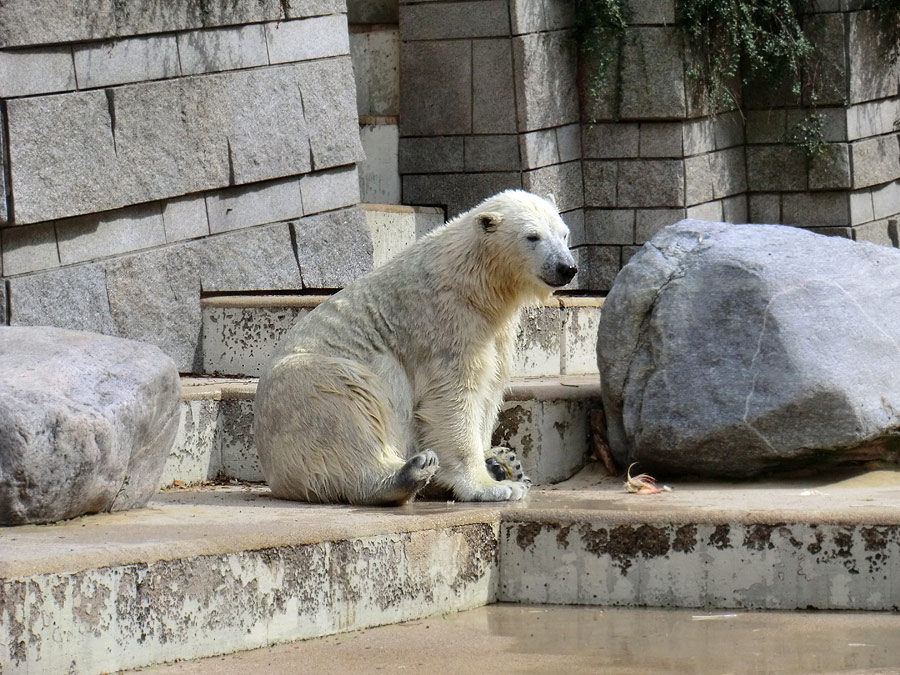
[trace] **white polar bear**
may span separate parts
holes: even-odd
[[[485,459],[508,377],[522,307],[545,299],[554,289],[570,282],[577,270],[567,243],[568,229],[550,202],[521,190],[509,190],[490,198],[419,240],[390,262],[340,291],[298,322],[284,338],[260,378],[255,403],[255,438],[264,475],[274,496],[305,501],[380,505],[405,503],[430,481],[463,501],[519,500],[527,494],[528,483],[494,479],[486,468]]]

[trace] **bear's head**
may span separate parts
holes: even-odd
[[[564,286],[570,282],[577,272],[575,262],[567,243],[569,231],[553,203],[534,194],[520,190],[508,190],[488,199],[475,209],[474,226],[480,230],[484,246],[491,251],[494,263],[503,268],[503,273],[516,278],[519,284],[527,286],[537,297],[545,297],[554,289]]]

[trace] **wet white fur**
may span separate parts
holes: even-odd
[[[485,458],[508,379],[521,308],[545,299],[553,289],[541,280],[549,266],[572,259],[566,244],[568,231],[551,202],[522,191],[506,191],[489,199],[431,233],[384,266],[348,286],[310,313],[288,332],[261,377],[256,398],[255,434],[264,475],[276,497],[319,502],[377,503],[379,493],[410,456],[424,449],[433,449],[441,462],[433,481],[462,500],[520,500],[528,490],[525,484],[494,480],[485,469]]]

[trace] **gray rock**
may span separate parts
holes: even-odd
[[[302,288],[300,272],[294,252],[288,223],[277,223],[269,225],[250,228],[191,242],[188,246],[196,256],[196,267],[203,291],[286,290]]]
[[[402,96],[400,102],[400,132],[402,136],[434,136],[467,134],[472,132],[472,48],[469,40],[433,41],[403,43],[400,55],[400,77],[405,91],[421,92],[414,96]]]
[[[477,134],[498,133],[513,133],[517,131],[515,83],[510,40],[505,38],[476,40],[472,41],[472,131]]]
[[[12,192],[15,196],[14,216],[19,225],[125,206],[127,199],[122,199],[116,185],[118,166],[107,98],[102,90],[61,95],[12,99],[6,103],[9,129],[8,140],[10,160],[9,178]]]
[[[51,522],[88,513],[141,507],[154,495],[177,430],[179,417],[180,385],[175,365],[156,348],[136,342],[86,333],[41,327],[37,328],[3,328],[0,332],[0,525]]]
[[[622,66],[622,86],[621,116],[626,119],[643,118],[683,118],[686,112],[683,44],[680,29],[673,26],[668,27],[634,28],[626,33]]]
[[[5,0],[0,11],[0,48],[97,39],[114,35],[115,29],[114,0],[97,0],[87,3],[71,0]]]
[[[612,452],[622,467],[636,461],[641,471],[743,478],[778,469],[821,468],[838,463],[880,458],[897,459],[900,440],[900,251],[775,225],[733,225],[686,220],[661,230],[621,271],[604,305],[598,336],[598,356]]]
[[[574,37],[567,31],[554,31],[517,37],[513,39],[513,53],[515,78],[517,85],[517,107],[520,130],[527,131],[573,123],[579,120],[578,88],[576,83],[577,57]]]

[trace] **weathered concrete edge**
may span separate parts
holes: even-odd
[[[0,562],[0,580],[22,578],[45,574],[76,574],[87,570],[188,559],[203,556],[214,556],[343,541],[373,537],[390,536],[474,525],[500,526],[499,510],[503,507],[481,505],[435,515],[409,515],[401,518],[393,517],[353,519],[349,523],[338,519],[311,528],[293,523],[282,524],[268,523],[266,528],[253,531],[244,528],[236,529],[233,534],[218,534],[211,536],[162,537],[149,533],[150,539],[146,542],[134,544],[111,542],[107,546],[82,553],[56,551],[38,559]],[[339,515],[339,510],[352,507],[321,507],[334,510],[334,515]],[[404,515],[388,509],[384,515]],[[102,514],[81,518],[103,518]],[[141,527],[140,523],[135,523],[136,530]],[[178,525],[173,524],[171,530],[177,529]]]
[[[314,308],[329,298],[331,295],[319,294],[302,295],[290,294],[239,294],[237,295],[225,295],[205,297],[200,300],[201,307],[254,309],[261,308],[269,309],[296,308]]]
[[[274,309],[299,307],[304,308],[314,308],[331,296],[324,294],[264,294],[248,293],[244,294],[225,294],[201,298],[201,307],[236,308],[261,308]],[[554,295],[540,306],[555,308],[602,307],[605,298],[596,296],[558,296]],[[391,212],[427,212],[432,207],[411,207],[403,206],[362,204],[365,210]]]
[[[501,601],[620,606],[695,607],[793,610],[797,609],[895,611],[900,607],[900,586],[894,583],[900,550],[900,526],[857,526],[792,523],[770,524],[632,524],[612,526],[607,523],[549,523],[521,522],[504,524],[501,536]]]
[[[298,545],[92,569],[66,575],[50,574],[0,581],[0,663],[8,663],[12,672],[106,672],[180,659],[199,658],[473,608],[496,602],[498,583],[498,525],[476,524],[307,545]],[[52,631],[45,628],[52,619]]]
[[[579,375],[537,378],[517,378],[511,381],[504,400],[511,401],[538,400],[542,401],[557,400],[600,399],[600,383],[598,377],[593,375]],[[207,399],[216,400],[252,400],[255,396],[258,378],[219,378],[186,377],[182,379],[182,401]]]

